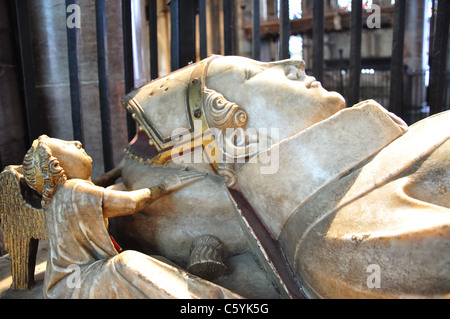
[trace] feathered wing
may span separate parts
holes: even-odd
[[[21,190],[20,182],[22,177],[22,166],[7,166],[0,175],[0,206],[1,230],[4,236],[5,248],[9,251],[11,259],[11,268],[12,284],[11,289],[24,290],[28,289],[34,284],[34,272],[38,241],[40,239],[46,239],[46,230],[45,215],[42,208],[36,208],[29,204],[23,197]]]

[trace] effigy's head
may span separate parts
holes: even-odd
[[[329,117],[345,107],[344,99],[339,93],[326,91],[314,77],[305,75],[305,63],[301,60],[295,60],[291,59],[266,63],[242,57],[228,56],[211,61],[206,82],[207,87],[220,93],[229,101],[241,106],[248,113],[248,121],[247,126],[253,128],[279,128],[281,140],[307,128],[312,125]]]
[[[186,158],[186,153],[192,154],[192,150],[200,149],[212,169],[217,172],[222,164],[233,164],[237,161],[245,161],[266,147],[261,147],[261,140],[267,146],[296,134],[319,122],[328,118],[345,107],[344,99],[339,93],[326,91],[315,78],[305,74],[305,65],[303,61],[291,59],[273,62],[262,62],[243,57],[233,56],[213,56],[155,80],[132,92],[123,99],[123,104],[131,112],[138,123],[141,135],[148,139],[149,148],[145,150],[138,150],[142,142],[132,142],[128,151],[139,157],[148,159],[153,165],[165,165]]]

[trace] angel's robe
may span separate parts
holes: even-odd
[[[50,204],[46,207],[47,231],[50,248],[50,254],[45,275],[44,294],[45,298],[238,298],[239,296],[217,285],[192,275],[178,267],[136,251],[128,250],[118,253],[106,227],[102,207],[105,196],[114,196],[113,192],[83,180],[71,179],[58,188]],[[127,206],[133,206],[132,202]]]

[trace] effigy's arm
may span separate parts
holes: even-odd
[[[123,165],[124,167],[125,160],[122,160],[119,164],[118,166],[107,172],[103,175],[93,180],[93,183],[98,186],[105,187],[107,187],[114,184],[116,180],[120,178],[122,173]]]

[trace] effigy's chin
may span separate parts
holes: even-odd
[[[329,102],[327,103],[339,105],[341,108],[345,108],[346,104],[346,102],[344,98],[340,93],[333,91],[328,91],[326,94],[326,100]]]

